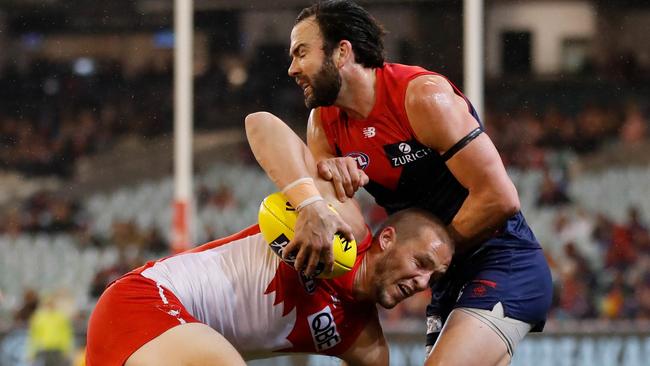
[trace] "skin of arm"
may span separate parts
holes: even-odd
[[[339,201],[343,202],[348,198],[353,197],[356,191],[361,187],[368,183],[369,179],[363,170],[359,169],[354,159],[350,157],[336,157],[332,151],[324,131],[323,131],[317,110],[312,110],[309,118],[307,130],[307,144],[317,162],[318,172],[320,177],[332,183]]]
[[[250,145],[261,166],[278,186],[282,186],[300,177],[311,176],[323,198],[333,206],[337,212],[336,218],[341,219],[348,223],[353,234],[357,237],[361,238],[365,236],[368,230],[359,206],[355,200],[338,201],[336,192],[332,184],[328,181],[318,178],[317,165],[312,153],[298,136],[281,120],[269,113],[259,112],[249,115],[246,119],[246,130]],[[375,315],[362,331],[355,341],[345,353],[340,356],[344,365],[353,366],[389,366],[389,348],[384,336],[376,312]],[[274,142],[280,142],[280,148]],[[287,172],[294,175],[288,177]]]
[[[343,203],[334,205],[338,215],[327,207],[327,200],[335,197],[334,188],[326,181],[315,179],[316,186],[326,201],[316,202],[305,207],[299,212],[294,239],[286,246],[285,255],[298,250],[295,264],[296,270],[303,270],[308,275],[313,274],[319,261],[324,261],[326,270],[330,271],[333,265],[332,240],[335,233],[339,232],[349,239],[354,239],[355,233],[365,233],[365,225],[360,212],[356,215],[348,214],[349,209]],[[275,184],[281,188],[302,177],[317,177],[316,163],[312,154],[301,139],[287,125],[274,115],[266,112],[257,112],[247,116],[245,121],[247,137],[252,150],[260,165]]]
[[[516,189],[507,174],[498,152],[488,136],[482,133],[450,158],[446,163],[452,174],[470,193],[448,228],[459,251],[465,251],[488,237],[511,216],[519,210],[520,204]],[[479,125],[470,113],[466,101],[456,94],[447,80],[437,75],[426,75],[413,79],[406,90],[405,105],[410,124],[419,141],[442,154]]]
[[[367,325],[353,344],[340,358],[344,360],[343,365],[350,366],[389,366],[389,348],[380,325],[377,316],[374,320]]]

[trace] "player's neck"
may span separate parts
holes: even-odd
[[[374,296],[372,288],[372,268],[374,267],[374,263],[378,254],[374,249],[375,245],[372,245],[368,251],[365,254],[355,275],[353,286],[353,296],[357,301],[376,300],[372,297]]]
[[[341,71],[343,81],[339,95],[336,101],[336,105],[347,113],[350,118],[357,119],[366,119],[371,112],[374,106],[376,97],[375,94],[376,70],[372,68],[366,68],[358,64],[355,64],[348,69]]]

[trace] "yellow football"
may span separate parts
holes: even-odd
[[[261,203],[258,215],[258,222],[262,235],[274,253],[281,257],[284,249],[289,242],[294,236],[294,230],[297,218],[297,212],[280,192],[276,192],[266,197]],[[318,263],[315,276],[319,278],[332,278],[340,276],[349,271],[353,266],[355,262],[357,254],[357,247],[355,241],[349,241],[337,233],[333,240],[333,248],[334,264],[332,273],[328,275],[321,273],[325,265],[321,262]],[[284,261],[293,267],[295,260],[295,254],[292,254]],[[330,209],[334,210],[330,205]]]

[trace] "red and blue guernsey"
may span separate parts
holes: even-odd
[[[405,107],[405,94],[409,82],[417,77],[425,75],[440,75],[420,67],[387,63],[376,69],[375,105],[366,119],[353,119],[336,106],[322,107],[317,112],[331,148],[339,156],[349,156],[354,158],[371,180],[365,187],[374,197],[377,203],[391,213],[409,207],[419,207],[431,212],[445,223],[450,223],[468,195],[468,190],[458,182],[446,165],[447,160],[482,132],[482,125],[472,105],[452,83],[455,92],[467,101],[468,111],[476,118],[477,128],[442,155],[418,141],[408,119]],[[521,213],[516,213],[494,235],[469,256],[455,258],[445,280],[432,285],[434,300],[429,310],[434,308],[445,317],[453,307],[464,306],[489,309],[498,302],[502,302],[507,316],[542,326],[551,301],[551,288],[550,273],[539,245]],[[490,273],[480,270],[495,261],[502,263],[504,254],[513,258],[523,253],[531,254],[534,258],[527,259],[539,266],[537,273],[522,270],[521,284],[508,280],[506,267]],[[513,297],[524,296],[523,301],[508,301],[511,297],[506,293],[511,293]],[[482,288],[472,292],[472,286]],[[514,291],[510,286],[519,286]],[[471,294],[479,294],[473,299]]]

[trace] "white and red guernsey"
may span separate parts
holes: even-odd
[[[358,245],[358,255],[353,269],[339,278],[326,280],[305,278],[274,254],[263,239],[258,226],[254,225],[234,235],[208,243],[188,251],[146,264],[127,275],[141,275],[154,281],[176,295],[188,312],[198,320],[212,327],[226,338],[247,358],[260,358],[278,353],[299,352],[313,352],[336,356],[346,351],[369,321],[378,315],[374,303],[354,301],[352,290],[353,278],[371,242],[370,234]]]

